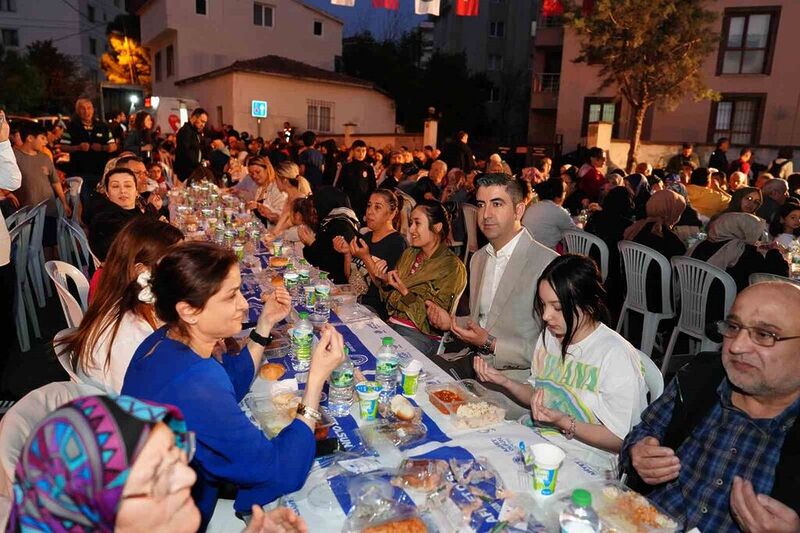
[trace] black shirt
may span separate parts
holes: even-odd
[[[413,191],[413,196],[416,202],[419,203],[425,200],[425,194],[431,193],[437,201],[441,198],[441,188],[433,182],[433,181],[429,176],[425,176],[417,180],[416,185]]]
[[[406,241],[400,233],[396,232],[391,233],[379,241],[373,243],[372,238],[373,232],[370,231],[361,237],[368,246],[371,254],[387,262],[387,271],[392,271],[395,267],[397,262],[404,251],[408,247]],[[362,303],[371,307],[377,311],[381,317],[385,316],[385,306],[380,297],[379,291],[376,285],[370,282],[368,290],[361,298]],[[363,264],[358,258],[355,262],[359,269],[363,269]],[[368,274],[365,274],[365,278],[368,278]]]
[[[79,119],[75,118],[70,122],[61,139],[61,145],[78,146],[83,143],[99,144],[105,147],[115,141],[107,125],[98,121],[94,121],[91,128],[87,129]],[[75,176],[101,178],[104,168],[110,157],[109,153],[105,151],[96,151],[91,149],[87,151],[77,151],[70,153],[71,171]]]
[[[354,211],[359,221],[363,220],[370,195],[376,188],[376,179],[373,167],[364,161],[353,160],[343,166],[341,172],[337,186],[341,190],[349,197],[352,210]]]

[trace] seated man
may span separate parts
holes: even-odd
[[[533,305],[538,279],[545,267],[557,256],[555,252],[538,243],[520,223],[526,207],[520,182],[504,174],[486,174],[477,180],[478,226],[490,242],[472,256],[470,264],[470,315],[466,321],[456,320],[445,310],[432,302],[426,302],[428,317],[431,324],[443,331],[450,331],[468,346],[470,350],[462,354],[482,352],[493,366],[515,381],[524,382],[530,376],[531,356],[540,332],[540,327],[534,316]],[[442,358],[434,356],[433,360],[443,367],[454,367],[462,378],[471,377],[473,373],[471,358],[462,357],[456,366],[447,363],[458,358],[454,356]]]
[[[800,288],[790,283],[768,282],[748,287],[739,294],[726,320],[720,322],[717,327],[724,337],[721,358],[719,353],[700,354],[680,371],[661,396],[644,411],[641,423],[631,430],[624,442],[620,456],[621,465],[628,474],[628,482],[682,522],[687,530],[696,527],[705,532],[740,531],[800,531],[800,459],[800,425],[797,420],[800,409],[800,327],[796,318],[800,312]]]
[[[719,189],[716,181],[710,179],[710,171],[705,166],[694,170],[691,174],[690,183],[687,187],[688,197],[689,202],[696,211],[701,215],[710,218],[723,212],[727,207],[731,198],[726,192]]]

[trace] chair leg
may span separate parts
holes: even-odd
[[[641,344],[641,351],[650,356],[652,353],[656,333],[659,320],[654,316],[648,313],[645,313],[643,319],[643,326]]]
[[[17,329],[17,334],[19,346],[22,352],[27,352],[30,348],[30,339],[26,317],[25,302],[22,295],[22,288],[18,282],[17,287],[15,300],[15,318]]]
[[[40,308],[44,308],[46,303],[45,300],[44,291],[38,271],[36,263],[38,259],[34,257],[29,259],[27,264],[28,286],[32,289]]]
[[[29,285],[25,285],[23,288],[23,293],[31,325],[37,339],[42,337],[39,326],[36,308],[34,304],[32,293]]]
[[[666,376],[666,374],[669,368],[669,363],[673,353],[679,334],[679,329],[676,325],[673,331],[664,356],[662,363],[661,369],[662,375]]]
[[[627,307],[624,303],[623,306],[621,310],[616,328],[616,333],[621,333],[625,324],[625,320],[627,312]]]
[[[49,277],[46,272],[45,265],[45,259],[44,255],[43,250],[40,250],[39,255],[39,261],[37,265],[43,283],[47,298],[51,298],[53,294],[52,292],[52,288]]]

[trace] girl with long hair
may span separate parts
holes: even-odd
[[[778,214],[769,226],[769,231],[774,240],[786,249],[790,248],[800,235],[800,203],[790,198],[780,209]]]

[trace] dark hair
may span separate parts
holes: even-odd
[[[194,118],[198,117],[204,114],[208,116],[208,112],[203,108],[202,107],[198,107],[193,110],[190,117]]]
[[[109,180],[112,175],[120,174],[124,174],[129,176],[136,182],[137,178],[135,173],[129,169],[121,167],[115,167],[110,169],[106,173],[103,178],[103,187],[107,192],[108,188],[108,184]]]
[[[145,120],[149,114],[147,111],[141,111],[136,114],[134,122],[134,129],[141,130],[145,129]]]
[[[605,154],[602,148],[598,147],[593,147],[588,149],[587,153],[587,157],[588,159],[595,158],[601,158],[605,156]]]
[[[461,130],[457,132],[456,136],[456,140],[460,141],[464,136],[468,135],[466,131],[462,130]]]
[[[392,225],[395,230],[399,230],[401,225],[401,211],[403,207],[403,197],[388,189],[384,188],[380,188],[372,192],[372,194],[377,194],[383,197],[391,210],[396,210],[395,215],[392,220]]]
[[[533,187],[540,200],[553,200],[562,196],[564,192],[565,188],[563,180],[559,177],[552,178],[549,178]]]
[[[623,178],[625,178],[627,174],[626,173],[624,169],[620,168],[615,168],[609,173],[609,177],[611,175],[617,175]]]
[[[415,209],[421,209],[424,211],[429,224],[429,227],[432,231],[434,224],[441,223],[441,229],[438,233],[440,239],[440,243],[443,244],[447,241],[450,229],[450,217],[442,203],[434,200],[424,200],[416,204]]]
[[[483,175],[477,179],[475,184],[476,190],[482,187],[501,186],[505,188],[515,206],[525,200],[525,193],[520,183],[515,179],[508,175],[501,173],[489,173]]]
[[[578,181],[578,168],[573,165],[566,169],[560,173],[561,176],[565,175],[565,174],[569,176],[571,182],[573,183],[577,183]]]
[[[682,149],[693,149],[693,144],[691,143],[686,142],[682,144]]]
[[[549,161],[552,166],[552,161],[549,157],[545,157],[540,158],[534,165],[534,169],[535,168],[540,171],[544,171],[545,166],[545,162]]]
[[[185,302],[196,309],[203,309],[213,295],[217,293],[232,267],[238,263],[236,255],[230,250],[212,242],[187,241],[176,245],[163,257],[154,270],[152,278],[152,291],[156,299],[155,306],[156,315],[171,328],[176,328],[182,337],[188,337],[186,326],[180,318],[175,306],[180,302]]]
[[[547,282],[555,292],[560,304],[566,328],[561,348],[562,360],[566,356],[578,325],[576,321],[578,310],[595,322],[607,321],[608,312],[604,302],[606,295],[596,263],[588,256],[573,254],[566,254],[555,258],[543,271],[537,282],[534,309],[544,331],[543,317],[544,305],[541,299],[539,288],[542,282]]]
[[[722,137],[718,139],[716,144],[716,148],[720,148],[723,143],[728,142],[729,142],[729,139],[726,137]]]
[[[28,136],[32,136],[36,137],[40,135],[46,135],[46,131],[44,127],[40,124],[36,122],[26,120],[21,122],[19,129],[20,137],[23,142],[25,142]]]
[[[745,154],[749,152],[750,153],[752,154],[752,148],[748,146],[744,147],[740,150],[740,156]]]
[[[299,213],[304,223],[311,228],[316,228],[318,224],[317,214],[313,200],[310,196],[302,198],[297,198],[293,201],[292,208],[293,213]]]
[[[790,146],[783,146],[778,149],[777,157],[779,158],[788,159],[792,159],[793,157],[793,148]]]
[[[210,168],[203,166],[197,166],[191,173],[184,183],[186,187],[196,182],[200,182],[204,180],[211,182],[218,186],[222,186],[221,182]]]
[[[351,146],[351,149],[364,147],[362,148],[367,148],[367,145],[363,140],[359,139],[353,142]]]
[[[700,167],[693,170],[691,174],[690,180],[690,184],[704,187],[708,186],[710,173],[708,168],[704,167]]]
[[[433,147],[430,145],[425,145],[423,148],[423,150],[428,150],[433,151]]]
[[[309,147],[313,146],[316,140],[316,135],[312,130],[307,130],[302,134],[301,139],[304,146]]]
[[[800,173],[793,173],[788,176],[787,181],[789,188],[790,194],[800,188]]]
[[[143,160],[137,156],[133,155],[121,157],[116,160],[115,165],[116,168],[126,168],[122,165],[127,165],[128,163],[135,162],[143,163]]]
[[[784,224],[781,220],[789,215],[791,212],[800,210],[800,205],[795,201],[791,201],[788,200],[781,206],[779,211],[769,224],[769,233],[773,236],[778,236],[784,232]],[[793,232],[794,237],[800,236],[800,227]]]

